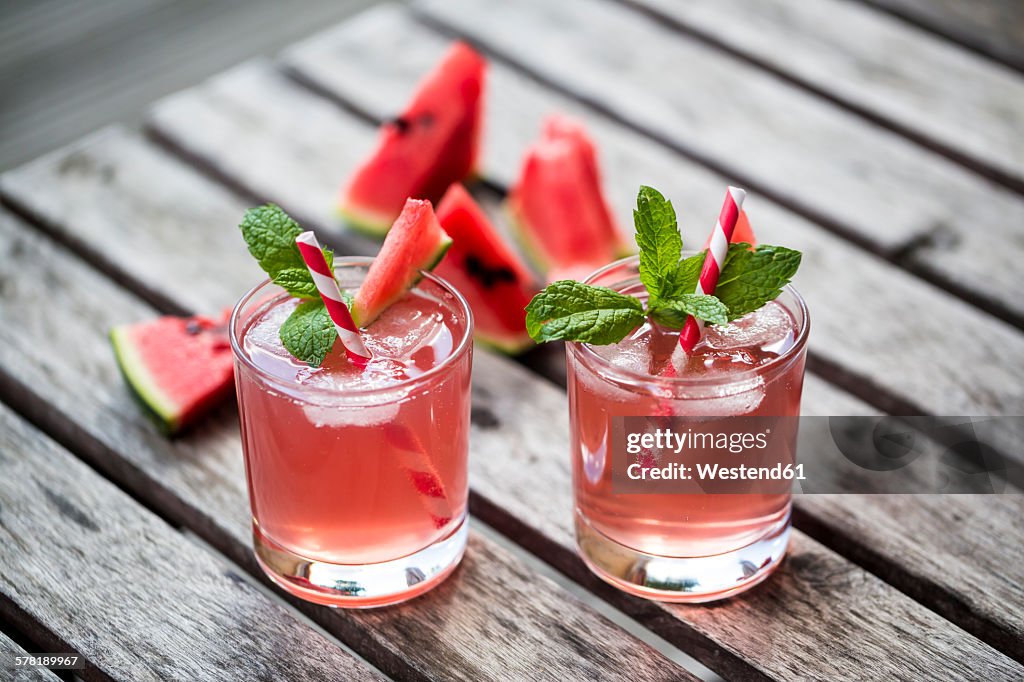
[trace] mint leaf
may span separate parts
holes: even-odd
[[[299,224],[276,205],[268,204],[247,210],[239,227],[250,252],[273,281],[293,296],[310,299],[318,298],[318,292],[295,242],[296,237],[303,232]],[[324,249],[328,265],[333,267],[333,253],[328,249]]]
[[[284,346],[294,357],[315,367],[319,367],[332,348],[337,337],[337,331],[322,300],[317,299],[304,302],[298,305],[279,330],[279,336]]]
[[[748,243],[731,244],[715,291],[716,296],[729,310],[729,321],[737,319],[759,308],[779,295],[783,286],[789,282],[799,267],[802,255],[799,251],[771,245],[759,245],[752,252]]]
[[[643,322],[645,316],[642,303],[636,298],[616,292],[607,288],[588,285],[572,280],[561,280],[551,284],[533,298],[526,308],[526,326],[531,337],[538,342],[561,340],[585,342],[597,345],[615,344]]]
[[[672,288],[664,294],[664,298],[671,299],[676,299],[695,292],[705,257],[706,250],[679,262],[673,275]]]
[[[662,325],[675,329],[683,329],[687,316],[691,315],[696,318],[714,324],[726,324],[729,318],[729,310],[716,296],[690,293],[668,301],[661,301],[648,311],[650,316]]]
[[[639,277],[647,290],[651,301],[655,301],[669,294],[674,288],[674,278],[679,264],[682,248],[682,241],[677,224],[676,215],[671,203],[657,190],[648,186],[641,186],[637,198],[637,207],[633,212],[637,244],[639,248]]]
[[[293,296],[305,299],[317,299],[320,295],[307,269],[304,264],[302,269],[290,267],[279,270],[275,273],[269,273],[273,282],[284,289]]]

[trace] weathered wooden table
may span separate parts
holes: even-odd
[[[805,414],[1019,415],[1024,407],[1024,50],[1021,5],[1003,1],[943,3],[755,0],[520,0],[435,0],[412,7],[383,6],[294,47],[277,59],[247,63],[156,105],[144,134],[111,127],[2,177],[0,224],[0,628],[1,679],[10,679],[9,653],[24,649],[81,654],[87,679],[686,679],[714,672],[728,679],[1024,679],[1024,499],[1020,496],[800,496],[790,556],[771,580],[738,599],[699,608],[637,600],[610,589],[587,572],[572,550],[567,420],[559,349],[535,351],[519,362],[479,350],[474,369],[471,504],[475,527],[463,566],[440,589],[400,607],[359,613],[310,606],[267,588],[250,552],[248,509],[236,417],[229,408],[186,437],[167,441],[146,421],[122,384],[105,335],[110,326],[167,313],[220,310],[261,277],[236,232],[240,215],[253,202],[276,201],[342,252],[372,253],[376,245],[340,232],[331,212],[337,185],[372,146],[377,122],[394,112],[453,36],[467,37],[492,57],[481,200],[494,211],[543,115],[558,109],[584,119],[600,146],[612,202],[625,219],[641,181],[664,188],[698,240],[729,179],[753,191],[748,206],[764,239],[805,252],[797,284],[809,301],[813,324]],[[1021,453],[1021,433],[1006,433],[1007,451]]]

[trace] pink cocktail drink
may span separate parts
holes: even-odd
[[[577,539],[582,556],[599,576],[630,593],[671,601],[707,601],[736,593],[766,578],[782,558],[788,538],[791,495],[775,486],[762,492],[732,494],[700,493],[623,492],[614,485],[614,420],[626,416],[707,418],[756,417],[796,417],[799,413],[808,325],[807,311],[800,296],[788,286],[780,297],[732,324],[708,327],[702,339],[688,356],[676,344],[677,335],[653,326],[650,319],[616,345],[567,344],[570,411]],[[637,279],[637,261],[629,258],[600,270],[586,281],[645,299],[647,294]],[[794,451],[795,428],[784,444],[787,453]]]
[[[320,368],[298,361],[280,344],[279,329],[299,302],[268,282],[251,292],[239,305],[231,323],[236,359],[236,379],[256,554],[267,573],[286,590],[315,602],[344,606],[379,606],[409,599],[435,586],[455,568],[465,548],[472,321],[464,299],[442,281],[428,274],[363,332],[363,341],[374,357],[363,370],[339,352],[329,353]],[[369,259],[351,259],[334,267],[342,290],[355,291],[365,275]]]

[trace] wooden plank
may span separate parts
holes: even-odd
[[[1017,414],[1024,403],[1024,340],[1017,330],[873,256],[857,250],[762,196],[750,195],[747,206],[763,242],[785,244],[805,252],[797,282],[810,307],[814,331],[811,338],[812,366],[887,411],[949,415]],[[628,224],[638,185],[655,184],[671,197],[680,215],[687,243],[701,243],[706,233],[704,217],[717,215],[723,178],[523,77],[501,64],[491,62],[483,174],[498,184],[506,184],[518,166],[521,152],[538,131],[541,118],[552,111],[564,111],[583,118],[600,148],[610,199],[622,224]],[[447,40],[424,29],[396,9],[385,6],[311,39],[284,55],[288,68],[322,91],[377,118],[394,113],[424,70],[446,49]],[[263,91],[283,93],[271,100],[293,107],[295,101],[270,79],[239,70],[208,85],[223,99],[234,88],[236,101],[258,82]],[[264,128],[258,140],[236,137],[220,145],[203,147],[206,158],[245,157],[239,150],[287,139],[282,128]],[[186,108],[178,104],[157,107],[155,121],[160,130],[177,139],[190,139],[192,120],[177,113],[199,115],[199,109]],[[326,201],[336,179],[306,186],[309,205]],[[1017,453],[1024,434],[1009,434],[1001,441],[1008,451]],[[235,165],[249,169],[246,178],[276,170],[236,160]],[[204,88],[179,97],[211,101]],[[209,102],[202,119],[226,115]],[[915,352],[893,352],[894,339],[898,347]],[[871,324],[851,323],[854,318]]]
[[[1020,191],[1024,188],[1024,139],[1021,135],[1024,82],[1020,74],[860,4],[836,0],[811,3],[794,3],[781,0],[703,0],[681,3],[670,0],[622,0],[686,32],[690,32],[834,100],[977,169]]]
[[[931,0],[925,3],[918,0],[861,0],[868,4],[935,32],[939,35],[955,41],[993,59],[1001,61],[1020,70],[1024,70],[1024,6],[1017,0]]]
[[[13,413],[8,407],[0,404],[0,541],[6,547],[0,558],[0,610],[20,628],[45,641],[49,651],[82,654],[92,675],[117,680],[264,678],[334,680],[339,674],[354,679],[381,679],[378,674],[234,575],[231,566],[188,540]],[[10,244],[12,222],[1,218],[5,244]],[[54,288],[52,298],[67,298],[66,293]]]
[[[1011,663],[986,646],[798,532],[789,569],[753,595],[706,611],[662,605],[626,597],[593,578],[574,555],[569,521],[571,505],[565,394],[508,361],[485,352],[478,352],[474,368],[474,408],[476,415],[472,437],[471,475],[473,509],[568,574],[580,580],[719,671],[763,677],[792,677],[798,666],[802,674],[828,677],[840,674],[846,664],[841,659],[825,660],[819,653],[831,645],[852,651],[870,651],[883,675],[916,668],[930,670],[943,648],[952,646],[959,668],[945,674],[951,676],[989,663],[1002,671]],[[64,189],[60,181],[51,184],[48,202],[32,204],[34,210],[50,216],[61,216]],[[153,258],[194,258],[195,254],[147,249],[131,257],[140,265]],[[894,642],[907,640],[901,624],[909,621],[920,627],[921,641],[908,648],[911,658]],[[225,254],[217,275],[245,287],[246,277],[232,266],[233,260]],[[203,280],[174,279],[167,286],[193,290],[192,296],[201,296]],[[861,614],[883,606],[886,612],[881,624],[866,624]],[[791,644],[778,642],[772,632],[800,633]],[[109,134],[95,155],[118,148]],[[104,234],[114,239],[123,227],[112,220]],[[153,182],[160,181],[153,166],[124,172],[146,172]],[[73,229],[67,219],[49,222],[62,231]],[[442,599],[449,610],[468,595]],[[125,202],[144,207],[145,196],[123,198]],[[190,228],[199,231],[218,229],[218,225],[196,224]],[[147,229],[145,221],[133,221],[133,229]],[[819,627],[823,610],[831,627]],[[775,623],[771,633],[761,626],[768,621]],[[791,600],[804,606],[788,607]],[[52,174],[39,167],[34,172]],[[842,632],[837,644],[834,632]],[[519,598],[506,595],[509,603]]]
[[[10,673],[12,682],[56,682],[60,680],[54,673],[46,669],[38,668],[30,668],[12,669],[15,662],[15,657],[28,655],[29,653],[11,639],[4,633],[0,631],[0,660],[4,666],[3,671]]]
[[[120,378],[105,335],[111,325],[154,316],[154,311],[34,231],[7,219],[0,221],[0,255],[5,263],[5,304],[0,311],[0,392],[62,440],[73,441],[85,457],[169,517],[189,527],[256,576],[262,575],[252,555],[248,504],[236,418],[229,409],[189,436],[167,440],[145,419]],[[331,610],[290,599],[296,606],[388,674],[415,679],[502,679],[528,676],[538,666],[548,674],[577,679],[602,678],[630,679],[634,673],[657,679],[689,679],[687,674],[642,642],[620,630],[552,581],[529,570],[520,560],[473,531],[465,560],[456,574],[428,596],[385,611]],[[249,276],[248,268],[231,268],[230,260],[212,252],[204,261],[242,292]],[[160,252],[150,247],[130,258],[144,263],[155,257],[176,261],[203,257],[176,249]],[[146,208],[138,203],[139,218],[118,229],[112,218],[106,238],[115,240],[119,229],[149,231],[162,226],[145,220]],[[147,166],[118,166],[119,172],[142,172],[157,184],[162,180],[158,163]],[[496,603],[515,603],[518,615],[493,616]],[[176,288],[194,287],[198,299],[204,290],[189,279],[175,278],[167,284]],[[192,229],[202,233],[235,227],[197,222]],[[579,646],[579,633],[589,633],[602,647]],[[211,286],[208,309],[221,291]],[[445,622],[443,636],[437,636],[439,622]],[[110,144],[112,133],[98,138]],[[44,303],[49,314],[38,314]]]
[[[1005,559],[1019,550],[1018,538],[1024,528],[1024,497],[1019,492],[1000,495],[803,495],[794,497],[794,523],[808,534],[865,567],[905,593],[1019,661],[1024,650],[1024,564]],[[809,375],[804,383],[803,415],[871,415],[879,413],[867,404]],[[801,456],[813,461],[814,452],[802,452]],[[942,457],[942,451],[931,451],[930,456]]]
[[[111,263],[125,264],[124,272],[135,284],[135,291],[149,301],[168,302],[167,283],[177,278],[202,280],[212,290],[216,308],[232,305],[239,296],[238,285],[223,280],[200,257],[183,264],[161,259],[132,265],[132,254],[149,249],[160,251],[179,249],[190,254],[215,253],[227,257],[238,253],[239,235],[231,229],[193,230],[188,226],[199,224],[233,227],[250,203],[195,173],[181,171],[181,164],[169,156],[135,145],[118,144],[124,135],[117,132],[103,132],[45,157],[34,165],[23,168],[49,169],[49,179],[32,172],[16,172],[0,176],[0,187],[42,198],[48,192],[47,182],[56,178],[67,189],[61,213],[44,212],[39,215],[55,222],[73,220],[75,229],[62,231],[61,239],[89,255],[90,260],[109,272],[119,269]],[[243,268],[249,282],[258,282],[263,275],[255,262],[238,257],[236,267]],[[124,172],[123,168],[152,167],[162,183],[153,183],[150,177]],[[209,301],[185,297],[179,303],[185,309],[197,309]],[[105,232],[112,221],[122,226],[116,238]],[[133,222],[143,220],[150,229],[138,229]],[[96,153],[109,146],[109,153]],[[145,197],[144,203],[138,205],[139,197]]]
[[[1024,247],[1024,235],[1016,226],[1024,222],[1024,197],[1001,188],[946,159],[793,86],[623,6],[609,2],[527,0],[496,5],[482,0],[448,0],[417,5],[436,24],[442,24],[608,115],[727,175],[730,179],[887,256],[905,258],[918,272],[1024,326],[1024,299],[1014,294]]]

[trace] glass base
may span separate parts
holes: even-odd
[[[457,528],[445,538],[419,551],[401,558],[386,562],[356,565],[327,563],[298,555],[277,544],[262,533],[255,523],[253,527],[253,538],[256,558],[266,574],[282,589],[305,600],[327,606],[347,608],[368,608],[392,605],[411,599],[428,591],[439,584],[457,567],[464,553],[468,536],[468,521],[464,518]]]
[[[761,539],[737,550],[717,555],[701,557],[671,557],[647,554],[618,543],[597,530],[577,511],[576,516],[576,535],[578,551],[586,564],[598,577],[629,594],[660,601],[690,603],[707,602],[726,598],[744,591],[763,581],[777,568],[785,554],[790,533],[790,515],[771,527]]]

